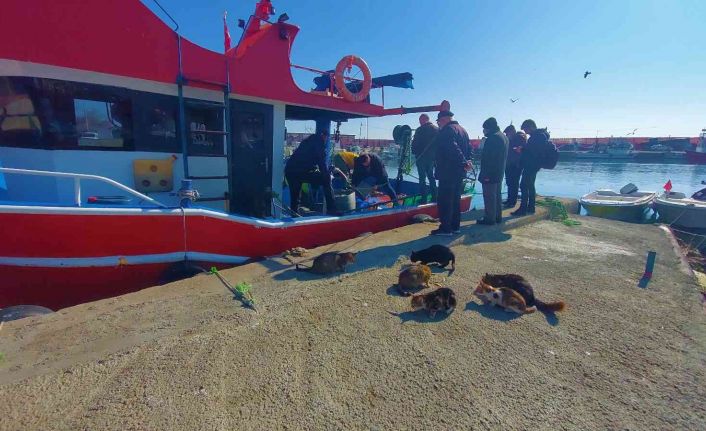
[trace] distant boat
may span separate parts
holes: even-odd
[[[604,189],[594,191],[583,196],[580,200],[581,206],[586,209],[588,215],[598,217],[629,222],[638,222],[644,220],[645,216],[650,204],[656,196],[656,192],[639,192],[633,184],[628,184],[618,192],[611,190]]]
[[[631,158],[632,154],[634,148],[632,144],[626,141],[617,141],[608,145],[606,149],[606,153],[612,157],[610,158]]]
[[[702,129],[699,142],[695,150],[691,151],[686,151],[686,159],[688,163],[693,164],[706,164],[706,129]]]
[[[675,192],[666,192],[662,194],[655,199],[655,209],[658,214],[658,221],[662,223],[693,229],[706,229],[706,188],[697,192],[691,197],[686,197],[685,193]]]

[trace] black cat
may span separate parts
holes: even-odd
[[[410,258],[412,262],[420,262],[423,264],[427,265],[434,262],[444,269],[450,262],[451,264],[450,274],[455,270],[455,254],[446,246],[437,244],[422,250],[412,252]]]

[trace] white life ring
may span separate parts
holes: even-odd
[[[351,102],[360,102],[365,100],[369,94],[372,86],[372,76],[369,68],[366,62],[358,56],[352,55],[346,55],[337,64],[334,77],[337,90],[340,95],[345,99]],[[359,92],[353,93],[346,87],[344,77],[344,71],[351,69],[353,65],[359,67],[363,73],[362,86]]]

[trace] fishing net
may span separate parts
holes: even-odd
[[[565,206],[562,202],[556,199],[552,198],[543,198],[543,200],[536,202],[536,205],[546,207],[549,211],[549,215],[551,220],[556,222],[560,222],[567,226],[576,226],[582,224],[578,221],[570,218]]]

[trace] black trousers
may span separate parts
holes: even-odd
[[[302,185],[304,183],[308,183],[314,187],[323,186],[327,209],[327,213],[332,213],[336,211],[330,175],[327,173],[322,173],[318,171],[310,171],[306,172],[286,172],[285,174],[290,190],[290,206],[293,211],[297,211],[299,206],[299,202]]]
[[[513,206],[517,203],[518,195],[520,184],[520,180],[522,172],[522,168],[519,166],[507,166],[505,171],[507,188],[508,188],[507,205],[509,206]]]
[[[463,189],[463,178],[449,180],[439,180],[437,203],[440,222],[439,230],[446,232],[451,232],[460,229],[460,218],[461,214],[460,207],[461,197]]]
[[[521,200],[520,209],[532,212],[536,211],[535,210],[536,191],[535,186],[536,177],[539,171],[535,169],[523,169],[522,176],[520,183],[521,193]]]

